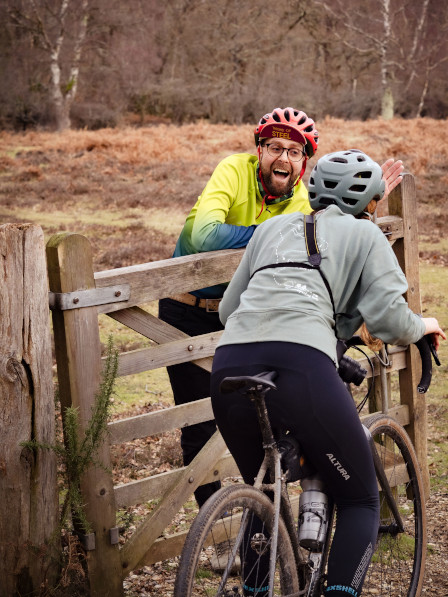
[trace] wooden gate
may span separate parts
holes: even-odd
[[[221,332],[190,337],[155,317],[140,306],[165,297],[228,281],[239,263],[244,250],[230,250],[200,254],[95,273],[92,267],[91,246],[81,235],[64,233],[52,237],[47,244],[47,256],[60,394],[62,406],[78,406],[82,427],[87,425],[101,372],[100,344],[98,313],[106,314],[155,342],[157,346],[120,354],[118,375],[127,375],[189,361],[207,370],[211,369],[212,358]],[[123,578],[135,568],[178,555],[183,544],[184,534],[160,537],[179,510],[199,485],[228,476],[236,471],[233,461],[226,453],[225,445],[218,431],[189,466],[167,473],[114,487],[107,469],[110,465],[109,445],[103,444],[99,457],[104,466],[90,469],[82,481],[82,492],[88,518],[94,531],[90,536],[84,536],[92,595],[121,595]],[[413,176],[406,174],[402,183],[389,198],[389,215],[378,219],[377,223],[392,244],[409,284],[407,299],[412,310],[420,312],[416,200]],[[388,372],[399,371],[399,401],[387,408],[407,429],[415,445],[428,490],[429,478],[426,462],[426,406],[424,396],[416,393],[419,371],[419,358],[414,346],[408,349],[394,347],[390,356],[391,363]],[[210,399],[206,398],[197,402],[110,423],[110,444],[130,441],[213,418]],[[118,548],[118,531],[116,527],[116,509],[162,497],[158,505],[141,524],[122,548]],[[375,375],[380,374],[377,362]]]

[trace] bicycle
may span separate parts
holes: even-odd
[[[275,388],[276,371],[269,371],[255,376],[224,378],[220,390],[225,393],[237,390],[254,402],[262,432],[265,457],[253,486],[238,484],[222,488],[212,496],[200,510],[190,529],[181,555],[173,597],[208,596],[236,597],[243,595],[244,580],[251,574],[253,581],[260,567],[260,558],[269,558],[269,572],[264,579],[257,578],[251,586],[265,587],[261,595],[281,595],[291,597],[317,597],[323,594],[325,586],[325,570],[332,537],[335,509],[328,495],[323,501],[320,485],[310,495],[309,505],[300,504],[298,529],[286,483],[307,472],[296,450],[282,453],[270,425],[264,398],[268,391]],[[372,451],[380,494],[380,523],[377,543],[363,587],[363,595],[419,597],[422,588],[426,554],[426,520],[422,481],[416,456],[411,441],[403,427],[388,415],[378,413],[372,415],[363,423]],[[426,337],[417,343],[422,359],[422,377],[418,392],[426,392],[431,380],[432,362]],[[227,542],[232,552],[220,575],[213,572],[210,562],[217,545]],[[351,357],[344,356],[349,369],[357,368],[356,375],[363,379],[367,373]],[[306,478],[301,480],[303,497],[307,492]],[[343,348],[363,343],[355,338]],[[431,349],[438,365],[437,354]]]

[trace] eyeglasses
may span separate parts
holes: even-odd
[[[289,159],[293,162],[298,162],[302,160],[305,156],[305,151],[294,147],[290,148],[283,147],[280,145],[273,143],[266,143],[264,146],[266,147],[268,152],[271,157],[278,158],[283,155],[283,152],[286,151]]]

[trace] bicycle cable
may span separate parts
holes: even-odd
[[[358,346],[355,345],[351,347],[362,353],[366,358],[368,362],[371,369],[372,375],[372,383],[368,389],[367,393],[358,405],[356,407],[359,414],[370,397],[375,381],[374,370],[374,366],[372,361],[368,354]]]

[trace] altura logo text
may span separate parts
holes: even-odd
[[[336,458],[333,454],[327,452],[327,456],[329,459],[345,480],[349,480],[350,479],[350,475],[348,474],[346,470]]]

